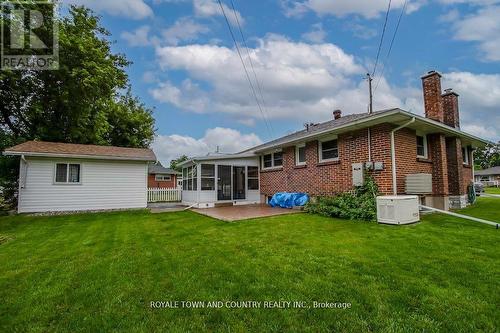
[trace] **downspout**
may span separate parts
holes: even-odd
[[[397,196],[397,171],[395,151],[395,132],[409,125],[414,122],[416,121],[415,117],[414,116],[411,120],[404,124],[396,128],[391,131],[391,151],[392,173],[392,180],[393,194]]]
[[[474,153],[475,149],[472,149],[471,152],[471,158],[472,174],[472,181],[473,187],[475,182],[475,168],[474,157]]]

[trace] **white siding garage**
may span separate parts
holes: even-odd
[[[152,151],[148,149],[142,149],[65,144],[58,143],[36,142],[32,141],[7,149],[5,154],[21,156],[20,166],[18,206],[18,213],[61,211],[74,211],[143,208],[147,208],[147,183],[148,163],[156,159]]]

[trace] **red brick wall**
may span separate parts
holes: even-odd
[[[156,181],[155,179],[155,175],[153,174],[148,174],[148,187],[153,188],[173,188],[177,187],[176,180],[177,182],[177,176],[175,175],[171,175],[171,180],[169,181]]]
[[[364,162],[368,161],[368,143],[367,128],[359,131],[339,135],[338,140],[340,160],[338,162],[318,163],[318,141],[306,142],[306,166],[295,166],[295,147],[288,147],[283,150],[284,154],[283,168],[276,170],[261,170],[261,192],[265,195],[271,195],[279,191],[296,192],[306,192],[312,196],[333,194],[346,191],[352,188],[352,163]],[[418,161],[416,155],[416,140],[414,131],[406,129],[396,132],[395,138],[396,148],[396,160],[398,168],[398,193],[404,193],[406,175],[412,173],[432,173],[432,161]],[[392,194],[392,176],[390,146],[390,131],[393,127],[387,123],[371,128],[372,161],[383,162],[385,170],[372,173],[382,193]]]

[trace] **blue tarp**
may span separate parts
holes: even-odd
[[[269,202],[270,207],[292,208],[294,206],[304,206],[309,200],[308,194],[304,193],[297,193],[279,192],[274,194],[272,198]]]

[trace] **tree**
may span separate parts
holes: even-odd
[[[148,147],[154,138],[154,120],[151,110],[133,96],[125,69],[130,63],[123,54],[116,54],[111,51],[111,43],[108,39],[109,32],[100,25],[99,19],[88,8],[71,6],[69,12],[65,17],[57,18],[59,25],[59,69],[39,71],[31,70],[0,71],[0,152],[12,145],[34,139],[60,142],[138,147]],[[16,184],[18,163],[17,159],[6,157],[0,157],[0,187],[15,188]]]
[[[181,172],[182,172],[182,170],[178,165],[183,162],[189,159],[188,156],[184,155],[183,155],[175,159],[171,160],[170,164],[170,168],[176,171]]]
[[[486,146],[484,149],[475,151],[474,154],[474,162],[477,167],[481,169],[485,169],[490,168],[496,166],[500,166],[500,140],[498,143]]]

